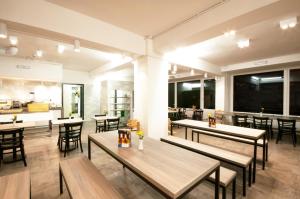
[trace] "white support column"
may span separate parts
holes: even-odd
[[[135,103],[135,111],[134,115],[136,119],[140,120],[142,129],[144,130],[145,134],[152,138],[159,139],[164,136],[168,133],[168,70],[167,63],[164,61],[162,59],[150,56],[146,56],[134,63],[134,81],[135,97],[134,95]]]
[[[177,107],[177,82],[174,82],[174,107]]]
[[[200,109],[204,110],[204,79],[201,79],[200,82],[200,86],[201,84],[200,89],[200,106],[199,104]]]
[[[290,86],[290,76],[289,69],[284,69],[284,82],[283,87],[284,87],[283,91],[284,89],[283,98],[283,115],[287,116],[288,114],[289,116],[289,100],[290,88],[289,90]]]

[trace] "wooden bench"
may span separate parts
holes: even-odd
[[[199,144],[199,134],[203,134],[204,135],[216,137],[229,140],[243,143],[251,145],[254,145],[254,141],[252,140],[241,138],[233,136],[222,134],[217,133],[209,131],[200,130],[196,129],[192,129],[192,142],[194,139],[194,133],[198,134],[197,135],[197,140]],[[266,161],[268,161],[268,140],[266,140],[265,160]],[[263,139],[259,139],[257,142],[257,145],[260,147],[264,147],[263,143]],[[262,153],[264,151],[263,149]],[[264,157],[264,155],[261,156]]]
[[[252,166],[252,164],[253,158],[248,156],[243,155],[215,147],[203,144],[198,143],[180,138],[172,136],[166,136],[168,137],[161,138],[161,141],[174,145],[175,145],[188,150],[204,155],[232,165],[238,167],[242,169],[243,181],[243,196],[246,196],[246,173],[248,167],[248,181],[249,187],[251,186]]]
[[[228,186],[232,183],[232,199],[235,199],[236,197],[236,172],[223,167],[220,167],[220,185],[222,189],[222,198],[225,199],[226,199],[226,194],[227,190],[226,190]],[[207,180],[213,183],[215,182],[215,173],[212,173]]]
[[[88,158],[84,156],[73,158],[61,161],[59,165],[60,185],[60,193],[63,194],[63,177],[65,182],[67,189],[72,199],[101,198],[119,199],[123,198],[120,195],[112,186],[106,179],[88,159]]]
[[[0,177],[0,198],[3,199],[27,199],[31,198],[30,183],[30,175],[29,170],[23,170],[25,171],[15,173],[10,175]]]

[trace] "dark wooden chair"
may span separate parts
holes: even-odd
[[[101,120],[101,121],[96,120],[96,128],[95,133],[100,132],[104,132],[106,127],[106,121],[105,120]],[[95,115],[95,117],[99,117],[106,116],[105,114],[97,114],[99,115]]]
[[[10,122],[0,122],[0,125],[9,124],[13,124],[13,121],[8,121]],[[23,123],[23,120],[17,120],[16,123]]]
[[[186,110],[185,108],[179,108],[178,110],[180,120],[181,119],[187,119]]]
[[[296,146],[297,141],[296,130],[296,120],[286,119],[279,119],[279,118],[277,119],[278,123],[278,133],[276,141],[276,143],[277,145],[278,141],[282,139],[282,135],[291,135],[292,139],[292,141],[295,148]]]
[[[197,120],[202,121],[203,119],[203,110],[195,110],[193,113],[192,119],[195,120]]]
[[[258,129],[265,130],[267,134],[267,138],[270,138],[269,125],[268,123],[269,119],[268,117],[259,117],[253,116],[253,128]]]
[[[74,144],[74,148],[72,149],[78,148],[78,144],[80,145],[81,151],[82,153],[83,151],[82,146],[81,137],[83,122],[77,122],[75,123],[67,123],[64,125],[65,129],[65,133],[63,137],[61,137],[62,141],[62,143],[65,143],[64,152],[64,157],[66,157],[66,153],[71,150],[72,150],[70,147],[70,143],[72,143]]]
[[[24,129],[23,128],[19,128],[19,129],[6,130],[0,131],[0,166],[2,161],[5,154],[13,154],[13,159],[15,162],[16,158],[16,154],[17,152],[21,152],[22,159],[24,163],[24,166],[27,166],[25,155],[23,139],[24,138],[23,133]]]
[[[60,139],[64,136],[65,132],[65,129],[64,124],[59,124],[59,134],[57,144],[58,145],[60,150],[62,150],[62,139]],[[59,120],[70,119],[67,117],[63,117],[61,118],[56,118]],[[71,119],[74,119],[74,117],[71,117]]]
[[[114,119],[107,119],[107,129],[106,129],[107,131],[118,130],[119,128],[119,123],[120,119],[118,118]]]
[[[233,117],[233,125],[236,126],[245,127],[249,128],[250,126],[249,122],[248,121],[248,116],[246,115],[236,115],[234,116]]]

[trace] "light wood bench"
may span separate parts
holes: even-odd
[[[193,142],[194,134],[195,132],[197,135],[197,140],[199,143],[199,134],[203,134],[204,135],[216,137],[229,140],[243,143],[251,145],[254,145],[254,141],[252,140],[241,138],[233,136],[222,134],[216,133],[209,131],[200,130],[196,129],[192,129],[192,140]],[[265,161],[268,161],[268,140],[266,140],[265,158]],[[264,147],[263,143],[263,139],[259,139],[257,142],[257,146],[262,147]],[[262,153],[264,151],[263,149]],[[263,154],[262,157],[264,157]]]
[[[243,195],[246,196],[246,176],[247,168],[249,168],[248,171],[248,181],[249,187],[251,186],[252,166],[253,158],[251,157],[232,152],[226,150],[211,146],[194,142],[177,137],[173,136],[166,136],[168,137],[161,138],[161,141],[174,145],[175,145],[188,150],[204,155],[232,165],[238,167],[242,169],[243,181]]]
[[[236,197],[236,172],[226,168],[222,167],[220,167],[220,185],[222,188],[222,198],[225,199],[226,199],[227,186],[228,187],[232,182],[232,199],[235,199]],[[213,183],[215,182],[215,173],[212,173],[207,180]]]
[[[29,170],[24,170],[26,171],[19,172],[9,175],[0,177],[0,198],[3,199],[27,199],[31,198],[30,183],[30,175]]]
[[[65,182],[66,186],[71,198],[76,199],[84,199],[88,198],[92,199],[101,198],[120,199],[122,198],[120,195],[90,161],[84,155],[79,157],[73,158],[61,161],[59,165],[60,185],[60,193],[63,194],[63,177]]]

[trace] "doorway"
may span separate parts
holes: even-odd
[[[83,120],[84,118],[84,85],[82,84],[65,84],[65,82],[62,86],[62,91],[63,111],[63,117],[81,117]]]

